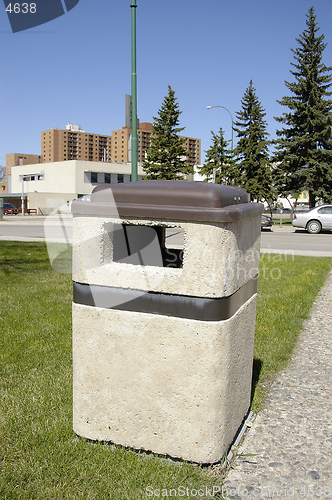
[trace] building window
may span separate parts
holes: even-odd
[[[124,181],[124,175],[122,174],[118,174],[118,178],[117,179],[118,183],[123,183]]]
[[[88,171],[84,172],[84,181],[85,183],[98,184],[111,184],[111,173],[103,172],[104,173],[98,172],[86,172]]]
[[[19,178],[21,182],[24,181],[29,182],[31,181],[44,180],[44,174],[42,173],[38,174],[28,174],[20,175]]]

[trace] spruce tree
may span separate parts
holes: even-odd
[[[175,97],[175,93],[169,85],[168,88],[168,94],[164,99],[163,103],[158,113],[159,117],[153,117],[154,122],[152,128],[151,144],[146,153],[146,159],[143,165],[143,169],[146,174],[146,179],[163,179],[168,180],[177,179],[183,179],[183,175],[193,173],[193,169],[188,162],[188,152],[183,146],[185,139],[178,136],[178,133],[184,130],[184,127],[179,127],[179,117],[182,112],[179,110],[179,106]]]
[[[214,180],[216,183],[220,184],[237,185],[237,179],[233,161],[232,158],[232,151],[228,150],[229,142],[224,139],[224,132],[221,127],[218,134],[211,131],[212,137],[212,145],[206,152],[206,161],[199,169],[200,174],[204,176],[206,181]]]
[[[236,160],[240,173],[240,184],[250,194],[252,199],[259,201],[265,200],[270,203],[274,197],[274,192],[272,186],[272,175],[269,157],[268,144],[268,134],[266,130],[267,125],[264,119],[266,114],[256,95],[256,91],[251,80],[247,88],[241,101],[242,110],[236,113],[237,120],[234,124],[234,129],[237,133],[238,141],[237,145],[235,149]]]
[[[309,207],[314,207],[317,201],[332,202],[332,146],[331,135],[332,117],[331,113],[332,103],[328,98],[331,94],[329,90],[332,78],[329,73],[332,68],[325,66],[322,61],[323,52],[327,44],[323,42],[325,36],[317,34],[320,29],[317,25],[313,6],[307,15],[306,23],[307,27],[300,36],[296,39],[299,45],[293,52],[295,61],[291,63],[294,68],[290,71],[294,78],[292,82],[285,81],[286,86],[290,91],[292,95],[283,97],[279,102],[282,106],[288,107],[288,111],[283,113],[281,117],[276,117],[277,121],[285,125],[281,130],[277,130],[277,134],[275,159],[277,167],[276,172],[276,183],[279,193],[285,196],[292,194],[295,198],[305,189],[309,190]]]

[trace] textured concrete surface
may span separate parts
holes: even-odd
[[[256,294],[241,307],[235,315],[228,320],[219,322],[193,320],[135,312],[121,311],[73,304],[74,429],[77,434],[91,439],[111,441],[115,443],[197,462],[211,463],[219,460],[227,450],[249,407],[250,400],[256,302]]]
[[[94,307],[73,303],[74,423],[75,433],[87,438],[112,441],[119,444],[196,462],[211,463],[218,461],[228,449],[248,409],[250,402],[256,304],[255,294],[227,321],[200,321],[164,315]],[[207,298],[230,296],[258,274],[260,231],[260,215],[233,223],[208,223],[137,219],[122,219],[99,216],[75,216],[73,226],[73,280],[81,284],[100,285],[134,290],[141,294],[148,291],[177,295]],[[116,261],[114,224],[129,224],[137,226],[159,226],[177,228],[184,230],[183,268],[161,267]],[[144,244],[137,261],[144,260],[145,252],[160,253],[159,241],[156,237],[150,248]],[[129,239],[128,233],[121,241],[125,250]]]
[[[234,223],[224,224],[164,221],[130,219],[126,220],[113,219],[93,216],[74,216],[73,255],[73,280],[77,282],[167,293],[203,297],[221,297],[231,295],[245,283],[257,275],[259,266],[260,222],[260,217],[255,217]],[[166,227],[182,228],[184,231],[183,268],[140,266],[112,261],[113,243],[113,224],[118,222],[142,225],[162,225]]]

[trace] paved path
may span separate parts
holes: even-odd
[[[226,478],[224,486],[226,495],[226,487],[235,499],[293,498],[297,499],[312,498],[332,499],[332,318],[332,272],[330,272],[326,283],[317,298],[312,310],[310,319],[306,320],[298,345],[288,369],[279,375],[272,387],[266,409],[259,413],[244,440],[243,447],[238,451],[243,455],[237,457]]]

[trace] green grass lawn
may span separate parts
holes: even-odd
[[[258,283],[258,296],[255,339],[254,386],[254,395],[251,408],[256,412],[262,408],[267,394],[276,374],[287,365],[302,327],[303,321],[308,315],[318,292],[324,283],[332,264],[332,259],[328,258],[297,256],[265,253],[261,255],[260,266],[260,275]]]
[[[0,244],[0,270],[1,290],[0,313],[0,498],[34,500],[97,499],[131,500],[149,498],[146,488],[150,486],[161,489],[183,487],[183,491],[221,485],[221,479],[209,473],[209,469],[181,461],[175,462],[107,443],[95,443],[76,436],[72,430],[72,390],[71,317],[72,283],[70,275],[55,272],[50,266],[45,243],[2,242]],[[252,408],[256,411],[263,407],[266,395],[276,373],[286,366],[303,322],[332,264],[332,259],[324,258],[291,257],[285,258],[266,254],[262,257],[259,284],[254,372],[254,384]]]

